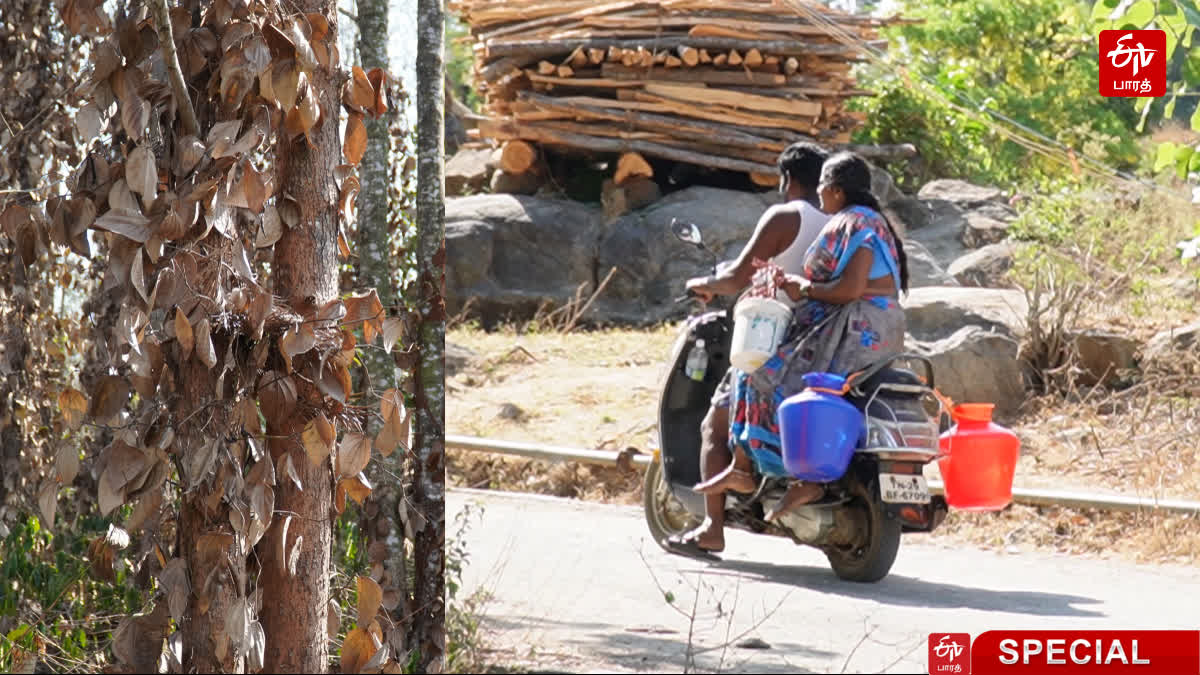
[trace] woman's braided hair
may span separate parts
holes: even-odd
[[[898,254],[898,263],[900,270],[901,288],[906,294],[909,287],[909,273],[906,253],[901,239],[885,214],[877,198],[871,191],[871,175],[869,166],[863,158],[850,152],[839,152],[828,159],[823,166],[821,182],[842,189],[846,198],[846,206],[865,206],[877,212],[886,224],[895,242]]]

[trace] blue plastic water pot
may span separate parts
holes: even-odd
[[[802,376],[807,389],[786,399],[779,407],[778,414],[784,466],[790,475],[796,479],[813,482],[830,482],[838,479],[845,473],[859,440],[865,431],[863,413],[843,398],[840,393],[845,383],[845,377],[830,373],[810,373]]]

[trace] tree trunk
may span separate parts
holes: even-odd
[[[261,585],[265,599],[260,619],[267,637],[263,672],[325,672],[328,666],[327,605],[330,593],[332,486],[328,462],[316,467],[306,457],[298,440],[309,419],[300,415],[284,421],[267,420],[272,458],[294,451],[302,490],[297,490],[290,481],[279,481],[276,498],[276,519],[256,549],[262,565]],[[340,85],[333,71],[317,67],[311,78],[321,109],[321,123],[311,131],[312,147],[302,137],[292,143],[281,139],[276,147],[278,193],[292,195],[297,201],[300,217],[296,227],[287,228],[275,247],[272,271],[275,294],[301,315],[311,318],[317,308],[338,296],[338,192],[333,169],[342,161],[338,126]],[[299,0],[291,6],[299,12],[322,14],[330,24],[330,43],[337,44],[337,15],[335,0]],[[287,533],[287,550],[303,538],[293,578],[278,541],[284,520],[279,514],[292,514]],[[300,411],[307,402],[319,408],[322,394],[310,386],[300,388]]]
[[[418,92],[418,172],[417,211],[419,282],[419,361],[415,391],[416,400],[414,502],[425,523],[416,535],[414,556],[415,574],[414,603],[415,614],[410,644],[420,650],[419,672],[440,672],[445,648],[444,563],[445,528],[444,499],[444,344],[445,332],[444,277],[444,149],[443,145],[444,19],[442,0],[418,0],[417,88]]]

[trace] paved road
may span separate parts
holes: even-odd
[[[490,643],[499,650],[490,660],[548,672],[680,672],[689,660],[689,630],[694,672],[925,672],[927,635],[931,632],[982,632],[986,630],[1042,628],[1195,629],[1200,625],[1200,569],[1044,554],[1003,554],[943,546],[907,535],[891,575],[876,585],[859,585],[837,580],[820,552],[773,537],[731,532],[724,562],[710,564],[666,554],[651,541],[639,509],[525,495],[451,489],[447,506],[450,518],[472,503],[477,514],[465,536],[471,556],[463,579],[466,591],[483,588],[493,596],[485,611]],[[757,639],[759,649],[720,645]],[[666,601],[664,590],[674,595],[674,607]]]

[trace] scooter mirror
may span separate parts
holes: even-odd
[[[682,222],[672,218],[671,228],[676,237],[682,241],[699,247],[703,247],[702,237],[699,230],[694,224]]]

